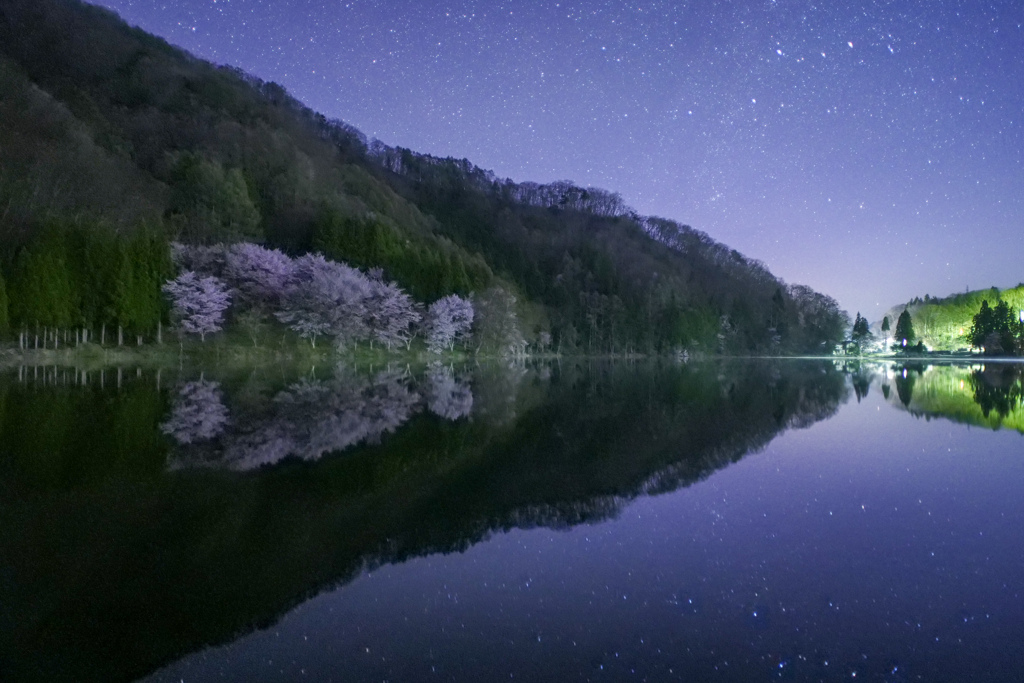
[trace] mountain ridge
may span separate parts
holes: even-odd
[[[101,222],[122,233],[143,222],[181,241],[203,243],[255,240],[294,254],[315,250],[362,268],[378,268],[423,301],[499,286],[518,295],[526,340],[535,343],[545,332],[562,352],[829,353],[845,332],[846,315],[832,298],[802,286],[785,284],[764,266],[695,229],[666,219],[638,216],[613,192],[563,183],[512,183],[463,160],[437,158],[369,140],[355,128],[312,111],[276,84],[265,82],[233,67],[215,66],[126,23],[109,11],[75,0],[8,0],[0,10],[0,206],[1,264],[9,278],[17,255],[45,223]]]

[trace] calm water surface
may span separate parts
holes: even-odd
[[[181,374],[123,371],[121,380],[64,374],[7,375],[2,395],[0,538],[0,672],[12,680],[282,681],[617,680],[744,681],[764,680],[1015,681],[1024,676],[1024,449],[1020,374],[1015,367],[838,366],[832,363],[750,362],[639,367],[563,365],[532,368],[433,368],[428,373]]]

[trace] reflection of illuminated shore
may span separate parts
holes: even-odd
[[[986,360],[985,364],[914,366],[891,369],[883,380],[883,387],[893,383],[897,390],[888,397],[890,402],[918,416],[946,418],[961,423],[996,429],[1012,429],[1024,434],[1024,401],[1022,397],[1022,365],[1014,363],[991,363]]]

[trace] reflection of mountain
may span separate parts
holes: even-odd
[[[946,418],[958,422],[995,429],[1008,428],[1024,433],[1024,392],[1021,387],[1024,368],[1016,364],[988,363],[984,365],[964,366],[924,366],[895,368],[893,380],[896,385],[899,405],[917,416]]]
[[[612,517],[633,497],[688,485],[758,449],[788,427],[807,425],[833,414],[848,394],[843,376],[828,364],[737,363],[642,369],[609,366],[552,368],[549,380],[515,367],[504,373],[488,367],[474,378],[473,418],[453,422],[422,412],[413,413],[401,429],[381,431],[380,442],[353,447],[340,457],[282,461],[279,465],[242,472],[213,468],[165,469],[167,441],[158,433],[176,399],[141,383],[119,393],[59,386],[51,391],[0,382],[0,565],[5,573],[0,589],[0,672],[17,680],[130,680],[181,654],[271,621],[290,606],[371,566],[433,552],[461,549],[503,529],[541,525],[557,527]],[[287,399],[239,398],[229,380],[221,383],[239,445],[266,429],[298,444],[296,454],[318,452],[322,442],[302,415],[330,418],[331,406],[372,405],[381,383],[338,385],[332,381],[292,384]],[[460,413],[468,401],[435,385],[423,395]],[[219,454],[231,465],[257,462],[232,456],[234,445],[220,436],[220,448],[194,453]],[[484,383],[487,375],[502,389],[491,392]],[[364,434],[364,430],[347,431],[338,425],[329,433]],[[64,464],[54,471],[46,459]],[[427,386],[413,381],[400,387]]]

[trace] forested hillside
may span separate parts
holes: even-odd
[[[156,325],[169,322],[158,283],[173,273],[161,244],[258,242],[296,256],[313,250],[361,269],[377,268],[425,305],[449,294],[503,290],[516,298],[523,335],[531,345],[569,352],[828,352],[843,336],[848,320],[834,300],[804,287],[784,284],[762,265],[694,230],[667,220],[639,216],[612,193],[562,182],[543,185],[502,180],[464,160],[441,159],[368,141],[354,128],[311,111],[280,88],[232,68],[213,66],[124,23],[110,12],[73,0],[3,0],[0,11],[0,333],[34,325],[97,327],[116,324],[149,339]],[[82,283],[100,277],[88,263],[104,263],[104,282]],[[53,300],[67,302],[53,313]]]
[[[968,349],[983,350],[990,355],[1020,355],[1024,347],[1024,329],[1021,312],[1024,308],[1024,283],[1015,287],[1002,290],[995,287],[954,294],[943,298],[917,297],[906,303],[898,305],[889,310],[886,315],[893,325],[903,311],[907,311],[912,321],[913,334],[931,350],[949,351]],[[986,339],[993,333],[1009,337],[994,343]]]

